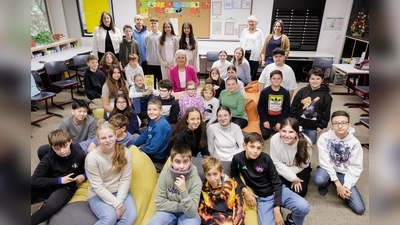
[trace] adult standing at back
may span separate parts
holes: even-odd
[[[192,25],[190,22],[184,22],[182,25],[181,36],[179,42],[179,49],[182,49],[186,51],[188,62],[191,65],[195,68],[196,72],[199,72],[199,62],[198,43],[197,39],[194,35],[194,33]]]
[[[265,67],[265,66],[274,62],[272,52],[275,48],[280,47],[284,49],[285,51],[285,59],[287,59],[290,51],[290,42],[288,38],[284,33],[284,25],[282,21],[283,20],[277,20],[273,25],[272,33],[267,36],[262,47],[261,55],[262,59],[262,66]]]
[[[264,35],[261,29],[257,28],[258,20],[254,15],[250,15],[247,20],[248,28],[245,28],[242,32],[240,40],[240,45],[245,51],[245,58],[249,61],[250,67],[250,72],[252,81],[257,80],[257,72],[259,64],[261,64],[261,49],[264,39]]]
[[[96,56],[100,59],[103,57],[104,53],[109,51],[113,53],[119,61],[119,47],[122,40],[122,35],[119,29],[115,25],[112,18],[111,14],[107,12],[103,12],[101,16],[100,22],[99,26],[94,29],[93,37],[92,54]]]
[[[142,66],[141,64],[144,74],[146,75],[148,74],[148,70],[146,54],[145,37],[148,32],[147,28],[144,24],[143,26],[144,18],[143,16],[138,14],[134,18],[135,25],[133,29],[133,35],[134,39],[138,42],[139,45],[142,58]]]

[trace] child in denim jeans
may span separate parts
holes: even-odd
[[[363,169],[363,149],[359,141],[354,135],[355,128],[351,127],[349,114],[344,111],[340,110],[333,113],[331,119],[331,129],[320,136],[317,143],[318,147],[319,164],[313,178],[313,182],[318,186],[318,190],[321,195],[327,195],[329,183],[333,181],[336,187],[337,195],[346,200],[353,212],[360,215],[364,213],[365,209],[364,202],[356,186],[355,186]]]
[[[183,225],[200,225],[200,218],[198,212],[198,208],[200,199],[200,195],[202,187],[202,182],[198,174],[197,169],[192,163],[192,156],[191,149],[185,144],[176,144],[171,150],[171,157],[170,155],[171,164],[168,168],[164,169],[159,176],[157,190],[155,200],[157,210],[148,225],[172,224]]]
[[[233,157],[231,165],[231,175],[238,183],[244,197],[244,202],[251,207],[257,207],[258,215],[258,221],[260,225],[267,225],[274,224],[283,225],[284,223],[281,212],[281,206],[292,211],[287,216],[286,224],[293,225],[291,224],[302,225],[305,217],[309,212],[310,208],[309,203],[303,198],[289,189],[289,188],[282,184],[277,171],[271,158],[267,153],[262,152],[264,141],[261,135],[255,132],[251,132],[245,136],[243,145],[244,151],[237,154]],[[241,173],[246,184],[239,178]],[[248,191],[247,186],[255,192]]]

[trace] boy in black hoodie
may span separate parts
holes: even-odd
[[[161,101],[163,110],[162,114],[171,126],[171,128],[175,128],[174,127],[177,122],[178,115],[180,110],[179,104],[175,99],[175,97],[171,95],[172,89],[172,82],[169,80],[165,79],[159,81],[158,86],[160,94],[157,98]]]
[[[86,178],[84,167],[84,163],[86,155],[83,151],[77,150],[72,143],[72,140],[67,130],[57,129],[59,130],[52,131],[48,136],[48,140],[52,150],[45,155],[39,163],[34,172],[31,178],[31,203],[41,198],[46,199],[43,204],[31,217],[31,224],[38,224],[47,220],[69,202],[77,189],[77,184],[82,183]]]
[[[324,76],[323,72],[319,69],[311,69],[308,74],[309,82],[307,86],[300,89],[296,94],[293,100],[290,111],[290,117],[293,117],[297,119],[302,127],[302,133],[306,134],[311,140],[315,145],[318,133],[320,133],[328,125],[330,118],[330,112],[331,108],[332,100],[329,87],[325,84],[323,84]]]

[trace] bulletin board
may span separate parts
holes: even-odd
[[[248,27],[247,23],[247,19],[251,14],[253,0],[211,0],[211,5],[210,32],[210,39],[217,40],[239,40],[242,30]]]
[[[198,38],[210,38],[210,18],[211,0],[180,0],[170,1],[148,0],[138,0],[137,3],[137,14],[141,14],[144,18],[144,24],[150,31],[150,17],[157,17],[159,24],[159,30],[162,31],[162,26],[165,21],[171,21],[173,25],[175,34],[179,36],[181,35],[182,24],[187,21],[192,23],[194,35]]]

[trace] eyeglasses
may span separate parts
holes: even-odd
[[[166,89],[159,89],[160,92],[168,92],[168,90]]]
[[[118,101],[117,104],[126,104],[128,102],[124,101]]]
[[[345,126],[346,126],[350,123],[348,122],[332,122],[332,125],[336,127],[340,126],[338,125]]]
[[[186,90],[191,91],[195,91],[197,89],[193,88],[189,88]]]

